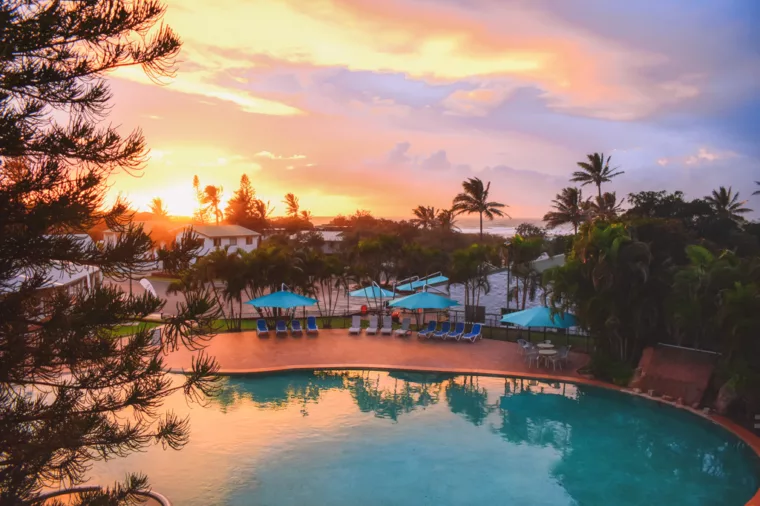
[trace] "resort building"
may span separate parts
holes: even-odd
[[[215,250],[226,248],[231,252],[239,250],[249,252],[258,248],[261,240],[261,235],[257,232],[238,225],[188,225],[176,231],[176,241],[180,240],[186,229],[191,228],[194,233],[204,241],[203,246],[198,256],[204,256]]]
[[[41,294],[53,290],[63,290],[72,295],[81,291],[88,291],[102,282],[103,278],[102,273],[98,267],[77,265],[67,262],[62,263],[47,270],[44,275],[46,281],[40,289]],[[0,288],[0,291],[11,292],[18,290],[22,283],[31,277],[32,273],[19,273],[4,287]],[[88,234],[71,234],[78,240],[88,245],[94,243]]]

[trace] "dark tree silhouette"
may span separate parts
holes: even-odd
[[[582,187],[588,184],[594,184],[598,190],[598,198],[602,197],[601,187],[602,183],[611,181],[612,178],[625,173],[619,170],[610,168],[609,163],[612,157],[610,156],[605,160],[603,153],[595,153],[587,155],[588,162],[578,162],[577,164],[582,170],[574,172],[570,182],[580,182]]]
[[[501,209],[508,206],[501,203],[489,201],[490,182],[486,185],[478,178],[470,178],[462,183],[464,192],[458,194],[454,199],[452,209],[457,214],[467,213],[471,214],[475,213],[479,214],[480,222],[480,238],[482,241],[483,235],[483,216],[492,221],[497,216],[501,217],[504,216],[510,216]]]

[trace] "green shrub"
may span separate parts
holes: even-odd
[[[610,382],[620,386],[627,386],[634,373],[634,369],[630,364],[616,359],[604,353],[597,353],[593,354],[589,364],[586,370],[597,379]]]

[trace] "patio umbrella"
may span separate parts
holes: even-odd
[[[311,306],[317,303],[317,300],[287,291],[283,290],[282,291],[274,292],[246,302],[248,304],[257,307],[287,309],[305,306]]]
[[[349,296],[353,297],[378,298],[391,298],[395,295],[394,292],[383,289],[377,286],[373,286],[367,287],[350,292]]]
[[[449,307],[459,305],[457,301],[438,295],[427,292],[420,292],[389,302],[389,306],[412,310],[423,309],[445,309]]]
[[[510,323],[525,327],[563,328],[564,329],[578,325],[574,315],[567,313],[559,313],[552,316],[550,307],[535,307],[505,315],[500,321],[504,323]]]

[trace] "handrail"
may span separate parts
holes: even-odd
[[[38,497],[38,501],[44,501],[48,499],[60,496],[80,493],[85,492],[90,492],[102,490],[103,487],[94,485],[96,486],[80,486],[63,489],[43,494]],[[154,491],[138,491],[134,494],[151,498],[157,501],[162,506],[172,506],[171,501],[163,495]]]

